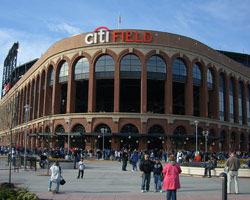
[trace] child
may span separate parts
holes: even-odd
[[[79,179],[81,173],[81,179],[83,179],[83,177],[85,166],[84,161],[83,163],[84,158],[82,156],[81,159],[78,164],[78,166],[79,170],[77,179]]]
[[[159,192],[158,191],[162,192],[161,181],[162,172],[163,168],[161,163],[160,163],[158,158],[155,158],[155,162],[153,166],[154,180],[155,192]]]

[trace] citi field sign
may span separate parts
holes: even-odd
[[[148,43],[152,42],[152,33],[147,31],[144,31],[140,32],[132,30],[120,31],[121,30],[112,31],[112,35],[109,33],[111,32],[109,28],[103,26],[95,29],[93,33],[88,33],[85,37],[85,43],[88,44],[107,43],[114,42],[112,43],[119,42],[129,42],[144,43]]]

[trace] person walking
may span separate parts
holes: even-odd
[[[150,155],[146,154],[143,161],[141,162],[140,169],[142,173],[142,177],[141,192],[143,192],[147,191],[148,192],[150,188],[150,185],[151,173],[153,169],[153,163],[150,159],[149,161],[149,156]],[[146,186],[146,191],[145,189],[145,184]]]
[[[134,151],[130,158],[132,166],[132,171],[137,171],[137,165],[138,159],[138,155],[136,151]]]
[[[162,172],[164,176],[163,189],[167,190],[166,199],[169,200],[176,200],[177,193],[177,189],[180,189],[180,184],[179,175],[181,172],[182,171],[180,167],[175,161],[174,157],[172,156],[169,157],[170,163],[166,164],[164,167]]]
[[[77,179],[79,179],[81,174],[81,178],[82,180],[83,178],[85,166],[84,159],[82,156],[78,164],[79,172],[78,170],[78,175]]]
[[[57,162],[50,167],[51,176],[49,182],[48,191],[51,191],[52,183],[52,182],[57,184],[56,188],[55,193],[59,193],[60,182],[61,178],[62,171],[58,161],[55,161]]]
[[[217,166],[217,159],[213,156],[212,155],[208,163],[209,164],[206,164],[204,172],[204,174],[203,178],[205,178],[207,175],[207,171],[209,171],[208,179],[209,178],[211,178],[211,170],[216,168]]]
[[[162,172],[163,168],[161,162],[160,164],[159,158],[155,158],[155,162],[153,166],[154,182],[155,192],[162,192],[162,188],[161,183]]]
[[[233,152],[228,160],[226,161],[225,166],[229,167],[228,168],[228,170],[227,177],[228,175],[227,189],[227,193],[230,194],[231,192],[231,187],[232,179],[234,179],[235,183],[235,194],[239,194],[239,188],[238,175],[238,171],[240,167],[240,161],[237,157],[235,153]]]
[[[128,171],[126,170],[128,158],[128,154],[126,149],[124,149],[124,151],[122,153],[122,171]]]

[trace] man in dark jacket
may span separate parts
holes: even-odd
[[[154,181],[155,191],[156,192],[160,192],[158,191],[162,192],[161,181],[162,172],[163,168],[161,163],[160,162],[158,158],[155,158],[155,162],[153,166]]]
[[[128,171],[126,170],[128,158],[128,154],[126,149],[124,149],[124,151],[122,153],[122,162],[123,160],[122,165],[122,171]]]
[[[207,175],[207,171],[209,171],[209,175],[208,178],[211,178],[211,170],[217,167],[217,159],[213,156],[211,156],[209,163],[205,166],[204,175],[203,177],[206,177]]]
[[[149,160],[149,156],[146,154],[143,161],[141,162],[140,169],[142,172],[142,179],[141,192],[145,192],[145,182],[146,184],[146,191],[148,192],[150,187],[150,183],[151,173],[153,169],[153,164],[154,164],[153,162]]]

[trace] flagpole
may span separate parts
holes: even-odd
[[[119,11],[118,20],[118,29],[120,29],[120,13]]]

